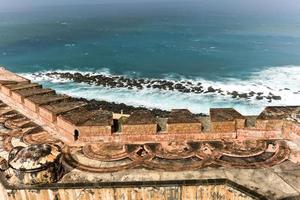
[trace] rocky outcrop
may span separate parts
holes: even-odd
[[[44,76],[55,79],[59,78],[64,79],[70,80],[79,83],[85,83],[100,86],[112,88],[122,88],[142,90],[143,89],[154,89],[172,91],[176,91],[182,93],[207,94],[205,93],[213,94],[228,95],[235,99],[248,99],[252,98],[258,100],[266,99],[269,103],[275,100],[281,100],[281,96],[275,95],[271,93],[267,94],[257,91],[251,91],[247,93],[243,92],[233,91],[224,91],[220,88],[217,88],[213,86],[204,86],[201,82],[181,81],[177,81],[161,79],[134,78],[130,78],[123,76],[111,76],[100,74],[89,74],[91,73],[84,74],[80,73],[58,72],[52,72],[48,73],[36,73],[32,75],[39,77]]]

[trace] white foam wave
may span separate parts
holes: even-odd
[[[223,95],[216,93],[197,94],[191,93],[182,93],[175,91],[168,91],[155,89],[131,90],[124,88],[108,88],[100,86],[90,86],[92,85],[74,83],[64,79],[54,79],[44,75],[38,76],[34,76],[31,74],[21,74],[28,78],[44,84],[55,89],[59,92],[78,97],[84,97],[90,99],[98,99],[108,101],[112,101],[137,106],[144,106],[150,108],[157,108],[169,110],[173,108],[187,108],[194,112],[198,113],[202,112],[207,114],[210,107],[234,107],[244,114],[257,114],[267,105],[300,105],[300,66],[282,66],[278,67],[271,67],[261,71],[254,72],[246,79],[225,79],[221,81],[212,81],[201,78],[187,79],[182,76],[169,75],[166,79],[176,81],[189,81],[195,84],[201,82],[204,88],[213,87],[217,89],[219,88],[226,92],[238,91],[240,93],[253,91],[256,92],[262,92],[266,95],[270,93],[281,96],[281,100],[269,102],[266,100],[256,100],[255,97],[248,99],[234,99],[229,95]],[[102,74],[107,76],[112,75],[107,68],[96,72],[69,71],[67,72],[74,73],[78,72],[84,74]],[[56,72],[66,72],[63,69]]]

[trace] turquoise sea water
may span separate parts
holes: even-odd
[[[242,91],[259,90],[267,93],[271,92],[283,97],[281,101],[269,103],[264,101],[236,99],[214,95],[204,95],[178,94],[174,92],[152,91],[131,91],[124,89],[112,89],[68,83],[61,84],[65,80],[37,80],[68,94],[138,105],[168,109],[175,107],[185,107],[197,112],[206,112],[208,107],[231,106],[237,107],[246,113],[254,113],[266,105],[275,104],[286,105],[299,103],[300,79],[300,17],[294,14],[258,13],[253,10],[245,12],[233,9],[227,10],[211,7],[204,7],[200,4],[195,2],[183,3],[153,3],[112,4],[106,4],[89,6],[47,7],[18,11],[0,11],[0,64],[15,72],[30,76],[33,72],[57,70],[74,70],[82,72],[94,72],[138,77],[168,79],[185,79],[196,80],[229,91],[238,90]]]

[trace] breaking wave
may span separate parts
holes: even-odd
[[[187,92],[182,92],[175,90],[167,90],[155,88],[151,88],[143,87],[142,89],[122,87],[118,88],[107,87],[102,85],[92,85],[85,83],[76,83],[69,79],[46,75],[55,72],[60,73],[64,73],[68,72],[72,74],[79,73],[83,75],[89,74],[96,75],[102,75],[108,77],[114,77],[117,75],[112,75],[108,69],[102,69],[96,72],[82,71],[67,71],[61,70],[49,71],[45,71],[32,74],[20,74],[34,81],[41,83],[46,87],[50,87],[55,89],[59,92],[68,94],[77,97],[83,97],[89,99],[96,99],[119,103],[123,103],[136,106],[144,106],[148,108],[158,108],[168,110],[175,108],[187,108],[196,113],[208,113],[209,107],[234,107],[242,113],[250,115],[259,113],[266,105],[296,105],[300,103],[300,66],[281,66],[277,67],[272,67],[259,71],[253,72],[247,77],[243,79],[233,78],[225,78],[220,81],[213,81],[200,78],[187,79],[183,76],[175,75],[171,74],[162,79],[175,83],[180,83],[188,87],[192,87],[200,84],[203,88],[203,92],[199,93]],[[240,96],[233,96],[234,91],[240,94],[256,93],[256,95],[244,97]],[[274,96],[281,97],[276,99],[267,99],[270,94]],[[215,92],[206,92],[208,88],[212,88],[216,90]],[[267,98],[256,98],[257,96],[263,96]]]

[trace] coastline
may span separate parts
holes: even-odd
[[[270,103],[273,101],[278,101],[283,98],[279,95],[273,94],[272,92],[266,93],[262,91],[252,91],[247,92],[235,90],[231,91],[227,91],[217,86],[211,85],[205,85],[200,81],[195,81],[183,80],[179,81],[163,79],[132,78],[124,76],[110,75],[100,74],[84,73],[74,72],[76,73],[64,72],[58,72],[54,71],[54,72],[41,73],[41,72],[31,74],[37,78],[45,76],[51,79],[62,79],[79,83],[83,83],[91,85],[107,87],[108,88],[124,88],[130,90],[157,89],[163,91],[172,91],[181,93],[200,94],[217,94],[223,96],[231,97],[233,99],[252,99],[258,101],[262,100],[266,100]],[[282,90],[290,90],[289,88],[285,88]]]
[[[272,67],[262,71],[252,73],[245,79],[226,78],[213,80],[202,78],[198,76],[191,78],[181,75],[171,74],[167,74],[157,78],[146,77],[136,74],[114,74],[105,68],[97,71],[65,70],[52,70],[23,73],[18,74],[46,87],[55,89],[58,93],[64,93],[77,98],[83,97],[89,100],[95,99],[100,101],[113,102],[119,104],[123,103],[135,107],[139,107],[169,111],[173,108],[186,108],[195,113],[208,113],[207,107],[233,107],[245,115],[255,115],[260,113],[265,106],[279,106],[296,105],[299,100],[300,94],[297,74],[300,68],[297,66],[285,66],[283,67]],[[199,92],[195,87],[199,88]]]
[[[170,111],[159,109],[150,109],[145,107],[139,106],[139,107],[123,104],[125,103],[119,103],[111,102],[100,100],[94,100],[96,99],[89,100],[85,98],[79,98],[71,97],[74,99],[79,100],[85,102],[94,109],[101,109],[109,111],[116,113],[131,114],[135,111],[142,110],[150,111],[154,116],[165,118],[171,113]],[[207,114],[201,113],[192,113],[196,116],[208,116]]]

